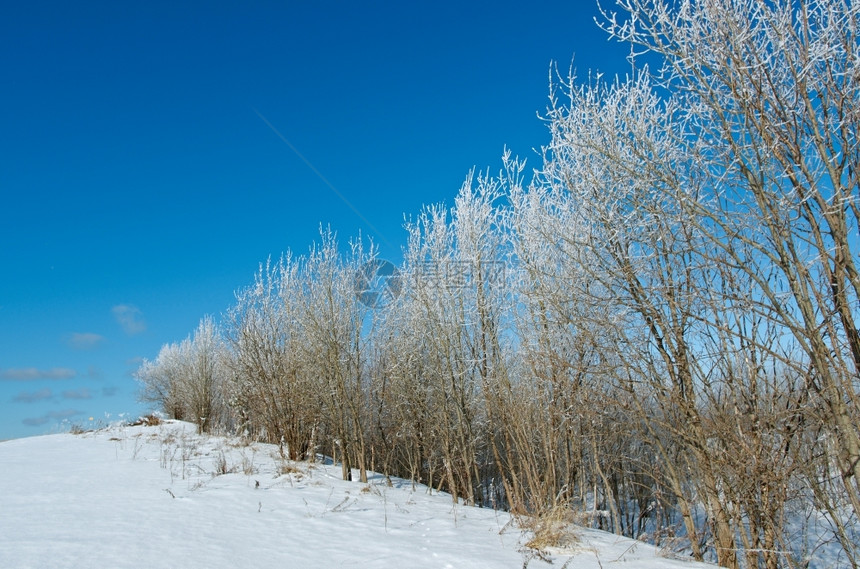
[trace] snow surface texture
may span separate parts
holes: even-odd
[[[244,445],[235,439],[197,435],[193,424],[171,422],[153,427],[116,426],[94,432],[27,438],[0,443],[0,567],[31,568],[104,567],[181,568],[394,568],[490,568],[551,567],[604,568],[619,566],[660,569],[706,565],[664,557],[655,547],[595,530],[576,529],[570,547],[537,553],[523,545],[533,536],[515,525],[507,513],[452,504],[449,494],[427,493],[427,487],[374,475],[368,484],[341,481],[339,465],[291,463],[281,460],[275,446],[259,444]]]

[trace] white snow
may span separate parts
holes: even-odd
[[[197,435],[194,425],[172,422],[153,427],[116,426],[80,435],[62,434],[0,442],[0,567],[31,568],[170,568],[334,568],[338,567],[491,568],[547,567],[551,566],[523,545],[533,536],[516,526],[507,513],[452,504],[450,495],[427,492],[427,487],[373,475],[369,484],[341,481],[339,465],[284,463],[273,445],[242,445],[235,439]],[[605,568],[618,565],[648,569],[705,566],[668,557],[649,545],[597,531],[576,528],[576,546],[542,554],[554,567]]]

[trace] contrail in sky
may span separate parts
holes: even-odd
[[[386,245],[394,249],[394,247],[372,223],[325,177],[273,124],[255,108],[251,107],[254,111],[265,124],[295,153],[340,199],[343,203],[347,205],[357,217],[361,219]]]

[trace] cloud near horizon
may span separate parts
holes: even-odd
[[[13,398],[12,402],[25,403],[33,403],[46,400],[51,399],[53,395],[52,390],[48,388],[46,388],[32,392],[23,391]]]
[[[95,380],[100,380],[104,378],[104,373],[101,369],[96,366],[88,366],[87,374],[87,378]]]
[[[141,311],[138,307],[128,304],[121,304],[112,307],[111,311],[115,319],[127,335],[133,335],[141,333],[146,330],[146,324]]]
[[[67,400],[74,399],[72,400],[90,399],[92,398],[92,394],[90,390],[86,388],[82,388],[77,390],[67,390],[62,392],[62,397]]]
[[[94,333],[71,333],[66,339],[66,344],[71,348],[77,350],[90,350],[99,346],[105,339],[105,337]]]
[[[53,420],[63,420],[78,415],[84,414],[84,412],[73,409],[65,409],[67,410],[53,411],[39,417],[32,417],[23,419],[22,422],[25,425],[35,427],[44,425]]]
[[[60,367],[47,369],[40,369],[33,367],[27,368],[16,368],[0,369],[0,380],[23,381],[29,381],[45,379],[58,380],[62,380],[74,378],[77,375],[74,369]]]

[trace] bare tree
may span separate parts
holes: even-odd
[[[429,206],[407,224],[408,242],[398,283],[400,295],[370,310],[357,283],[376,253],[357,240],[344,255],[330,230],[306,257],[262,265],[253,286],[240,291],[226,325],[229,351],[219,348],[219,333],[209,319],[186,342],[168,345],[138,372],[146,397],[179,418],[217,417],[222,396],[239,427],[286,446],[292,459],[314,454],[319,445],[341,460],[344,478],[374,467],[429,484],[469,503],[503,505],[522,515],[578,514],[587,523],[636,537],[680,538],[696,559],[714,559],[725,567],[792,567],[805,565],[810,548],[837,544],[852,567],[860,564],[860,330],[858,132],[860,8],[850,0],[677,0],[618,0],[602,25],[612,38],[631,44],[631,75],[610,81],[553,77],[546,121],[551,136],[540,167],[528,186],[523,180],[524,163],[505,155],[500,176],[469,174],[452,207]],[[218,361],[229,361],[227,380],[218,374]]]
[[[178,344],[167,344],[162,347],[155,361],[144,361],[135,375],[143,385],[141,399],[158,405],[173,418],[193,421],[202,430],[208,431],[224,424],[227,419],[227,410],[223,400],[226,356],[223,341],[213,319],[207,315],[202,320],[193,334]]]
[[[374,257],[363,249],[360,239],[351,244],[350,255],[344,259],[339,252],[335,235],[330,231],[323,231],[321,243],[310,251],[302,276],[302,286],[299,297],[300,307],[299,320],[303,338],[301,349],[303,360],[319,378],[326,425],[330,428],[334,450],[341,461],[344,480],[352,480],[351,468],[354,464],[359,470],[360,482],[367,482],[367,470],[370,447],[368,440],[368,366],[366,360],[369,351],[363,331],[369,307],[361,301],[356,285],[356,277]]]
[[[237,303],[227,312],[227,336],[231,349],[231,374],[227,396],[236,418],[238,429],[279,445],[291,459],[298,460],[314,453],[313,435],[320,421],[320,415],[315,371],[305,365],[300,348],[305,341],[298,323],[299,308],[298,296],[302,289],[301,261],[286,254],[278,263],[261,265],[253,285],[236,292]]]
[[[618,4],[626,16],[622,20],[611,16],[605,28],[615,37],[660,57],[659,80],[672,94],[680,113],[671,121],[684,127],[672,129],[689,160],[682,181],[695,183],[709,199],[688,200],[684,205],[714,252],[712,259],[748,279],[750,308],[782,330],[781,342],[791,342],[796,347],[780,359],[827,408],[827,417],[821,416],[833,444],[828,455],[842,480],[839,501],[846,500],[855,518],[860,512],[860,425],[857,421],[860,360],[860,334],[856,323],[860,286],[857,269],[858,187],[857,102],[860,98],[857,46],[860,6],[845,0],[758,2],[753,1],[667,4],[624,0]],[[857,564],[856,544],[842,536],[842,545]]]
[[[184,388],[187,406],[194,420],[202,430],[209,431],[225,425],[227,417],[227,411],[223,397],[224,391],[226,354],[222,336],[211,316],[204,316],[188,342],[185,350],[189,365],[187,378]]]
[[[855,548],[835,503],[848,503],[857,516],[858,460],[856,325],[857,287],[854,268],[858,227],[856,197],[857,8],[846,2],[673,2],[619,1],[625,19],[606,11],[609,34],[661,58],[663,65],[653,78],[644,65],[625,80],[566,85],[567,105],[553,95],[548,120],[552,134],[543,169],[531,189],[513,200],[522,235],[539,235],[556,249],[558,262],[581,274],[558,294],[587,305],[601,337],[616,338],[613,369],[604,369],[640,415],[681,507],[695,555],[698,532],[708,529],[718,561],[725,566],[738,566],[737,550],[747,550],[747,562],[775,566],[788,561],[778,542],[785,484],[797,475],[792,463],[807,420],[824,421],[833,452],[826,454],[842,478],[842,494],[827,506],[847,555]],[[692,468],[697,474],[693,483],[708,513],[708,528],[697,527],[682,474]],[[828,410],[828,418],[802,414],[810,392]],[[740,449],[759,457],[766,466],[751,472]],[[539,282],[552,282],[553,263],[531,274]],[[577,315],[573,303],[557,315]]]
[[[174,419],[185,420],[187,412],[181,392],[181,384],[183,380],[184,372],[183,356],[179,344],[173,343],[163,345],[154,361],[145,359],[135,373],[136,379],[141,383],[142,387],[139,397],[141,401],[157,405],[162,410]]]

